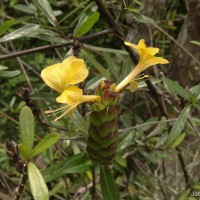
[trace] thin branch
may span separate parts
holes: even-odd
[[[18,125],[19,125],[19,122],[17,121],[13,118],[6,114],[1,111],[0,112],[0,116],[2,116],[8,119]]]
[[[23,173],[22,173],[20,185],[19,185],[16,197],[15,196],[15,200],[20,200],[23,194],[24,188],[28,178],[27,169],[27,162],[26,162],[23,167]]]
[[[111,29],[113,29],[114,33],[118,36],[127,52],[128,52],[134,64],[135,62],[135,65],[138,61],[138,60],[135,53],[131,47],[127,46],[124,44],[125,38],[125,36],[122,30],[120,25],[115,22],[117,21],[115,21],[110,13],[104,5],[102,1],[100,0],[95,0],[96,3],[98,7],[100,12],[104,17],[108,23]]]
[[[196,127],[194,125],[190,117],[189,119],[188,117],[188,121],[191,126],[198,137],[200,138],[200,134]]]
[[[16,57],[17,61],[18,62],[21,69],[23,73],[28,84],[31,91],[33,92],[34,90],[30,80],[22,63],[21,59],[18,57]],[[11,40],[10,43],[10,44],[13,50],[15,51],[15,48]]]
[[[185,162],[182,155],[180,150],[179,147],[176,147],[177,153],[181,168],[183,172],[184,177],[186,186],[187,189],[189,185],[189,177],[185,164]]]
[[[170,122],[178,120],[177,119],[176,117],[175,119],[171,119],[158,121],[154,122],[149,122],[142,124],[141,124],[131,127],[123,129],[121,129],[120,128],[119,133],[130,130],[138,128],[145,126],[150,125],[161,123]]]
[[[66,46],[72,45],[73,41],[71,41],[61,44],[55,44],[47,45],[30,49],[11,53],[4,55],[0,56],[0,61],[6,60],[11,58],[15,58],[16,57],[25,55],[30,54],[41,51],[43,51],[51,49],[60,48]],[[81,42],[82,42],[94,39],[95,38],[100,37],[107,34],[111,33],[114,31],[111,29],[107,29],[93,34],[87,35],[89,36],[84,36],[79,39],[80,41]]]
[[[92,192],[91,190],[92,196],[92,200],[95,200],[96,198],[96,179],[95,168],[93,168],[92,171]]]

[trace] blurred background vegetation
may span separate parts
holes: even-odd
[[[192,200],[197,198],[191,196],[192,191],[200,191],[200,147],[199,143],[200,133],[199,106],[200,92],[200,56],[199,52],[200,38],[199,8],[200,2],[196,0],[111,0],[104,2],[106,8],[124,33],[126,40],[135,44],[143,37],[148,45],[160,48],[160,55],[170,61],[169,65],[151,67],[147,72],[157,94],[145,80],[139,82],[139,89],[132,94],[126,89],[120,103],[121,107],[119,126],[119,143],[117,156],[112,166],[113,173],[121,195],[121,199],[162,200]],[[61,134],[61,139],[54,148],[38,156],[34,162],[42,171],[60,160],[69,159],[75,155],[85,151],[85,140],[86,136],[78,120],[65,117],[57,123],[53,121],[54,117],[46,117],[44,111],[50,108],[58,107],[55,101],[56,94],[45,85],[40,76],[41,70],[45,67],[61,61],[70,54],[72,42],[71,35],[76,34],[82,20],[98,11],[101,15],[97,21],[87,33],[81,34],[81,49],[79,57],[84,59],[90,71],[90,75],[82,86],[88,93],[94,91],[95,87],[102,78],[118,83],[131,71],[133,63],[128,53],[124,48],[120,37],[109,23],[103,12],[97,5],[95,1],[61,0],[56,1],[48,0],[50,7],[39,7],[39,1],[15,0],[5,0],[0,2],[1,6],[0,47],[0,89],[1,93],[0,104],[0,200],[6,195],[13,198],[20,180],[20,176],[6,154],[5,140],[12,140],[20,144],[19,129],[19,115],[21,108],[25,105],[30,107],[35,117],[37,141],[51,131]],[[52,199],[92,199],[92,181],[89,173],[65,174],[48,182],[48,186]],[[81,121],[88,111],[88,107],[84,105],[79,108]],[[96,178],[97,199],[102,199],[99,189],[98,172]],[[22,199],[31,199],[30,190],[27,186]],[[32,50],[37,47],[44,47],[50,45],[44,49]],[[17,57],[16,52],[26,51]],[[53,47],[56,43],[58,48]]]

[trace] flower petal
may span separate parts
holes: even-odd
[[[140,41],[138,43],[138,48],[146,49],[145,39],[144,41],[144,39],[140,39]]]
[[[147,49],[146,47],[146,52],[151,55],[154,55],[158,53],[159,51],[159,49],[158,48],[148,47]]]
[[[161,57],[155,57],[151,59],[150,59],[145,62],[145,69],[153,65],[160,64],[168,64],[169,62],[169,61]]]
[[[48,86],[57,91],[61,93],[65,88],[65,87],[62,83],[60,77],[61,79],[60,74],[60,67],[61,63],[57,63],[59,64],[55,64],[45,68],[45,69],[42,70],[41,75],[41,76],[43,80]]]
[[[60,103],[65,103],[69,105],[72,104],[76,103],[81,102],[81,98],[83,94],[83,93],[82,89],[81,89],[76,86],[69,86],[68,88],[64,90],[60,96],[56,98],[56,101]]]
[[[65,77],[62,81],[63,85],[69,85],[69,84],[73,85],[81,82],[85,80],[89,73],[87,69],[83,59],[79,59],[73,56],[70,56],[62,62],[61,67],[61,73],[64,74],[65,74]]]

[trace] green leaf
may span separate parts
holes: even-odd
[[[58,141],[60,135],[56,133],[51,133],[53,134],[50,134],[46,136],[38,143],[36,147],[32,150],[31,157],[32,158],[36,156],[47,149],[48,148],[54,144]]]
[[[154,22],[154,20],[148,17],[136,12],[134,12],[134,10],[129,9],[127,10],[131,11],[132,17],[137,21],[143,23],[153,24]]]
[[[88,129],[89,125],[88,124],[84,119],[80,113],[76,110],[77,111],[73,112],[72,116],[72,120],[77,126],[78,127],[86,134],[88,134]]]
[[[6,31],[10,28],[8,27],[10,27],[15,23],[15,19],[11,19],[13,20],[8,20],[1,25],[0,28],[0,36]]]
[[[82,50],[81,51],[83,54],[92,64],[103,76],[109,80],[110,80],[110,75],[108,71],[96,60],[88,53],[86,51]]]
[[[37,31],[34,31],[26,35],[26,37],[36,38],[46,41],[57,43],[67,43],[67,40],[62,38],[55,32],[42,28],[38,28]]]
[[[48,1],[46,0],[33,0],[33,1],[37,7],[41,10],[44,15],[46,16],[50,23],[56,27],[58,24],[58,23],[51,7]]]
[[[119,154],[118,153],[115,157],[115,161],[121,166],[123,167],[127,167],[127,164],[125,159]]]
[[[117,149],[118,152],[126,148],[132,144],[130,143],[133,143],[134,132],[132,130],[131,132],[123,133],[119,135],[119,142],[117,147],[118,151]]]
[[[14,40],[19,38],[22,37],[26,36],[27,34],[32,32],[38,29],[39,27],[39,25],[35,24],[29,24],[27,25],[26,25],[16,30],[5,36],[0,39],[0,42],[4,42]]]
[[[186,106],[182,111],[177,119],[174,124],[172,128],[168,137],[167,141],[166,141],[168,145],[175,141],[179,135],[180,135],[183,130],[189,114],[190,110],[190,106]]]
[[[167,85],[169,89],[173,91],[177,94],[179,95],[185,99],[189,100],[190,98],[189,93],[187,91],[186,92],[184,88],[182,88],[178,82],[170,80],[170,79],[165,78],[161,79],[163,80],[166,85]]]
[[[16,4],[14,7],[15,9],[28,14],[36,14],[36,7],[32,4],[27,5],[29,6],[21,4],[20,4]]]
[[[188,200],[188,196],[190,193],[190,189],[186,189],[188,190],[185,190],[179,194],[179,195],[177,199],[178,200]]]
[[[14,71],[0,71],[0,77],[14,77],[20,74],[22,72],[20,70],[16,70]]]
[[[200,41],[197,41],[194,40],[190,41],[190,43],[195,44],[199,46],[200,46]]]
[[[186,132],[183,132],[183,133],[179,135],[171,145],[171,147],[177,147],[183,140],[185,138]]]
[[[19,124],[20,122],[20,127],[22,142],[24,145],[27,151],[27,154],[30,155],[32,150],[34,139],[34,118],[31,109],[29,107],[25,106],[26,107],[23,107],[20,113]]]
[[[91,163],[88,159],[86,154],[81,153],[71,157],[70,159],[66,160],[64,160],[42,171],[42,173],[46,182],[48,182],[59,178],[66,174],[71,173],[81,173],[89,171],[91,168]]]
[[[57,94],[56,93],[42,92],[38,92],[40,93],[32,94],[31,97],[32,100],[41,101],[50,101],[55,102],[55,100],[57,96]]]
[[[103,197],[104,200],[120,200],[120,194],[117,187],[116,183],[109,167],[107,166],[100,166],[100,184]]]
[[[29,162],[28,165],[28,177],[30,185],[31,192],[34,198],[34,200],[49,200],[49,196],[48,189],[45,182],[43,177],[42,175],[36,166],[31,162]]]
[[[80,19],[77,27],[76,28],[74,33],[76,37],[80,37],[87,33],[89,30],[90,32],[90,30],[98,20],[100,15],[98,14],[100,13],[96,12],[92,14],[93,15],[87,16],[83,15]]]
[[[0,71],[3,70],[9,69],[8,68],[8,67],[1,65],[0,66]]]
[[[23,144],[19,144],[18,147],[21,155],[24,159],[28,160],[30,157],[30,155],[27,151],[27,149],[25,145]]]
[[[90,50],[94,51],[111,53],[118,54],[127,55],[130,54],[126,51],[117,49],[106,48],[94,46],[90,45],[84,44],[84,47]]]
[[[196,85],[189,89],[189,90],[191,93],[191,94],[195,96],[198,101],[200,98],[200,84],[199,84],[197,85]]]

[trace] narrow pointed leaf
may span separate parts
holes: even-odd
[[[8,67],[1,65],[0,66],[0,71],[8,69]]]
[[[180,114],[178,118],[175,122],[171,130],[167,140],[167,144],[169,145],[173,142],[174,142],[175,139],[177,139],[177,137],[181,134],[183,130],[189,114],[190,110],[190,106],[188,106],[184,108]]]
[[[100,47],[89,45],[84,44],[84,47],[90,50],[95,51],[106,52],[116,54],[128,55],[128,53],[126,51],[117,49],[106,48]]]
[[[195,44],[199,46],[200,46],[200,41],[197,41],[194,40],[190,41],[190,43]]]
[[[110,75],[108,71],[96,60],[87,52],[83,50],[81,51],[85,57],[90,61],[88,62],[92,62],[91,63],[103,76],[109,80],[110,80]]]
[[[61,177],[66,174],[71,173],[81,173],[89,171],[91,168],[91,163],[88,159],[86,154],[81,153],[71,157],[70,159],[62,161],[44,170],[43,171],[42,173],[45,180],[47,182],[57,179]]]
[[[26,107],[23,107],[20,113],[20,117],[19,119],[21,135],[22,142],[26,149],[28,154],[30,155],[32,150],[34,139],[34,118],[31,109],[29,107],[25,106]]]
[[[26,37],[38,38],[39,39],[46,41],[48,41],[56,43],[67,43],[67,40],[62,38],[55,32],[42,28],[38,28],[37,31],[35,31],[26,35]]]
[[[83,21],[82,22],[79,27],[78,26],[75,30],[75,35],[76,37],[80,37],[87,33],[94,25],[98,20],[99,18],[99,13],[97,12],[93,13],[92,15],[88,16],[84,16],[84,19],[79,19]]]
[[[79,127],[83,133],[87,134],[88,132],[88,124],[84,119],[80,113],[76,110],[77,111],[73,112],[72,117],[73,122],[78,126],[76,127]]]
[[[26,146],[23,144],[19,144],[18,147],[21,155],[24,159],[28,160],[30,158],[30,154],[28,154]]]
[[[14,40],[18,38],[26,36],[27,34],[37,30],[39,27],[39,25],[35,24],[29,24],[27,25],[26,25],[20,28],[1,38],[0,37],[0,42],[4,42]]]
[[[15,9],[28,14],[36,14],[36,7],[32,4],[27,5],[29,6],[21,4],[20,4],[16,4],[14,7]]]
[[[49,196],[48,189],[45,182],[43,177],[38,168],[31,162],[29,162],[28,165],[28,177],[30,185],[31,192],[34,198],[34,200],[49,200]]]
[[[0,71],[0,77],[14,77],[20,74],[22,72],[18,70],[14,70],[16,71]]]
[[[0,36],[6,31],[10,28],[8,27],[10,27],[15,23],[15,19],[11,19],[13,20],[8,20],[3,23],[0,27]]]
[[[170,80],[171,79],[164,78],[162,79],[167,86],[173,91],[177,94],[184,98],[185,99],[189,100],[190,98],[189,93],[183,88],[182,88],[178,82]]]
[[[190,90],[191,94],[195,96],[198,101],[200,98],[200,84],[199,84],[197,85],[196,85],[191,88],[190,88],[189,92]]]
[[[57,26],[58,23],[51,7],[48,1],[46,0],[33,0],[33,1],[35,4],[42,12],[47,18],[52,25]]]
[[[150,18],[139,13],[133,11],[133,10],[130,9],[128,10],[133,12],[131,12],[133,19],[134,19],[139,22],[143,23],[152,24],[154,23],[154,20]]]
[[[51,134],[50,134],[43,138],[32,151],[31,155],[31,159],[32,158],[36,156],[47,149],[48,148],[57,142],[59,138],[59,134],[53,133]]]
[[[182,132],[184,133],[180,134],[172,144],[171,147],[177,147],[183,140],[185,138],[186,132]]]
[[[100,184],[103,197],[104,200],[120,200],[120,194],[117,187],[116,183],[109,167],[107,166],[101,166],[100,169]]]

